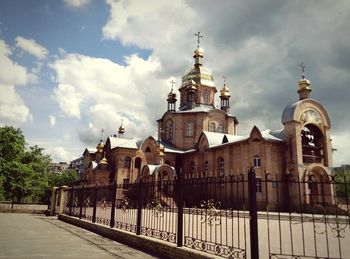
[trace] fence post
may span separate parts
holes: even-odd
[[[137,210],[137,214],[136,231],[136,235],[140,235],[141,233],[141,226],[142,208],[143,203],[142,200],[143,196],[142,194],[143,188],[143,184],[141,180],[138,184],[138,197]]]
[[[98,193],[98,188],[97,183],[94,188],[94,192],[93,205],[93,209],[92,222],[95,223],[96,221],[96,212]]]
[[[259,257],[259,248],[258,239],[257,208],[256,187],[256,176],[255,171],[253,167],[251,167],[248,171],[248,192],[249,202],[250,234],[251,254],[251,258],[254,259],[258,259]]]
[[[74,197],[74,186],[73,184],[71,190],[70,188],[71,193],[70,198],[70,203],[69,216],[72,216],[72,209]]]
[[[81,192],[79,199],[80,197],[80,204],[79,219],[83,218],[82,217],[82,213],[84,202],[84,184],[80,190],[80,194]]]
[[[117,185],[116,181],[114,181],[112,187],[111,185],[112,191],[112,206],[111,211],[110,226],[112,229],[115,225],[115,213],[116,201]]]
[[[177,245],[178,247],[182,247],[183,245],[183,178],[181,169],[180,169],[177,181],[176,181],[177,201],[178,212],[177,223]]]

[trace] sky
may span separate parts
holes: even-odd
[[[254,125],[261,129],[282,129],[281,116],[285,106],[298,100],[297,83],[302,76],[299,65],[302,61],[306,64],[305,75],[311,82],[312,90],[311,97],[324,105],[330,115],[332,141],[335,151],[333,157],[335,166],[350,163],[350,117],[349,112],[350,86],[350,1],[298,0],[238,0],[234,1],[182,0],[115,1],[111,0],[1,0],[0,8],[0,126],[8,125],[21,128],[29,145],[39,145],[56,161],[70,161],[82,155],[86,147],[95,147],[101,137],[105,139],[110,135],[116,134],[119,126],[123,122],[126,138],[156,136],[157,121],[167,109],[166,97],[171,88],[171,80],[175,81],[175,87],[179,88],[182,76],[193,64],[193,52],[198,44],[194,35],[199,30],[203,36],[200,45],[204,52],[203,64],[213,73],[217,89],[222,88],[224,76],[231,93],[230,110],[239,120],[238,134],[248,134]]]

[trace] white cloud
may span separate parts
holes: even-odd
[[[46,150],[51,154],[53,162],[69,162],[71,161],[73,156],[65,148],[61,146],[59,146]]]
[[[57,88],[54,89],[54,94],[57,101],[61,109],[67,116],[72,117],[80,118],[80,109],[79,104],[80,106],[81,100],[80,93],[76,91],[75,87],[71,85],[65,84],[59,84]]]
[[[56,117],[52,115],[49,115],[49,122],[51,127],[55,127],[56,123]]]
[[[1,66],[0,73],[0,83],[8,85],[23,85],[29,81],[28,74],[26,68],[17,64],[12,61],[9,57],[12,53],[10,49],[3,40],[0,40],[0,62]]]
[[[0,73],[0,119],[2,123],[7,123],[12,124],[23,123],[27,121],[32,121],[33,118],[28,107],[24,103],[20,95],[16,92],[15,85],[23,85],[30,81],[30,74],[28,74],[26,68],[19,65],[13,62],[9,57],[11,53],[10,49],[3,40],[0,40],[0,62],[1,66]]]
[[[80,8],[85,6],[89,4],[92,1],[90,0],[63,0],[64,3],[68,6],[76,8]]]
[[[16,39],[16,46],[29,54],[33,55],[34,56],[39,59],[43,59],[47,57],[48,51],[46,48],[39,44],[33,39],[27,39],[20,36],[17,36]]]
[[[17,94],[13,85],[4,85],[0,84],[0,93],[1,91],[0,100],[0,118],[2,122],[9,123],[23,123],[27,121],[32,121],[32,116],[29,109],[23,102],[22,98]]]
[[[155,117],[161,115],[150,111],[158,111],[159,107],[159,102],[163,102],[165,108],[165,97],[164,100],[157,97],[165,95],[168,90],[164,81],[156,77],[159,66],[159,62],[151,58],[144,60],[136,55],[132,55],[125,58],[125,65],[120,65],[109,60],[105,59],[95,58],[77,54],[69,54],[57,60],[49,66],[55,71],[58,84],[54,91],[54,97],[58,103],[63,113],[68,116],[79,118],[83,117],[93,126],[89,128],[85,124],[86,130],[80,130],[81,138],[88,142],[88,139],[96,138],[96,132],[103,128],[115,134],[122,118],[127,125],[129,133],[140,133],[139,128],[143,128],[143,134],[153,132]],[[157,96],[156,108],[149,104],[154,102],[155,96]]]

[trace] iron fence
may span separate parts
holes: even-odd
[[[350,235],[349,190],[350,184],[331,176],[322,176],[306,175],[301,178],[291,175],[273,175],[267,172],[262,177],[257,177],[252,167],[247,174],[231,175],[218,177],[194,178],[179,177],[170,181],[145,180],[132,184],[113,184],[108,186],[80,187],[75,186],[69,188],[64,210],[65,214],[133,233],[158,239],[225,258],[279,258],[350,258]]]

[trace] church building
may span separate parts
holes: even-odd
[[[145,139],[135,138],[130,139],[124,138],[124,128],[121,124],[117,135],[108,137],[105,142],[101,141],[95,150],[86,149],[84,153],[85,169],[84,179],[88,185],[104,185],[114,182],[119,184],[134,183],[140,181],[158,181],[173,180],[178,174],[183,174],[185,178],[198,178],[245,174],[252,165],[255,169],[258,185],[268,172],[281,178],[291,176],[299,180],[308,175],[313,175],[316,179],[320,179],[331,174],[332,160],[332,147],[330,133],[331,124],[327,111],[318,101],[311,99],[310,94],[312,90],[310,81],[304,76],[304,65],[302,77],[297,84],[296,102],[287,105],[281,115],[281,128],[273,130],[261,130],[255,126],[250,131],[249,135],[237,135],[237,129],[240,122],[230,109],[230,92],[226,82],[221,86],[216,86],[213,76],[203,65],[204,51],[198,46],[193,55],[194,63],[191,69],[183,75],[181,85],[178,90],[178,95],[173,87],[167,97],[167,109],[162,117],[158,119],[158,134],[157,139],[151,136]],[[317,187],[306,186],[305,193],[318,192]],[[215,99],[217,93],[220,99],[220,108],[216,108]]]

